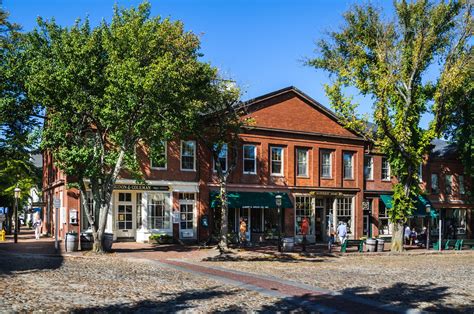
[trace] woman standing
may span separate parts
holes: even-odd
[[[35,230],[35,238],[37,241],[40,237],[42,224],[42,221],[38,212],[35,215],[35,220],[33,224],[33,226]]]

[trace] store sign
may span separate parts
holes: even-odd
[[[325,191],[311,191],[310,194],[314,196],[332,196],[343,197],[344,195],[344,193],[343,192]]]
[[[162,191],[168,191],[170,190],[169,186],[146,185],[138,184],[115,184],[114,186],[114,190],[143,190]]]
[[[61,202],[59,198],[54,198],[53,201],[54,208],[60,208],[61,206]]]
[[[45,202],[32,202],[32,207],[46,207],[47,205],[47,203]]]

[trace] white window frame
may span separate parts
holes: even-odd
[[[150,168],[156,170],[167,170],[167,152],[167,141],[164,141],[164,152],[165,166],[163,167],[155,167],[153,166],[153,162],[151,156],[150,157]]]
[[[321,161],[321,178],[328,179],[332,179],[332,151],[326,150],[322,150],[320,155]],[[323,175],[324,171],[323,170],[324,166],[323,161],[323,156],[324,154],[328,154],[329,156],[329,176],[325,176]]]
[[[223,146],[223,150],[225,146],[225,170],[222,171],[225,173],[227,172],[228,162],[228,148],[227,144],[224,144]],[[216,162],[214,158],[213,159],[213,172],[216,173],[217,173]],[[220,158],[219,155],[218,158]],[[222,168],[222,165],[221,166]]]
[[[296,167],[297,177],[309,178],[309,149],[307,148],[297,148],[296,151]],[[299,152],[302,151],[306,153],[306,159],[305,174],[300,174],[299,171],[299,166],[300,162],[299,157]]]
[[[434,194],[432,193],[438,194],[440,193],[439,186],[439,177],[437,173],[433,173],[431,174],[430,185],[430,194]],[[437,178],[434,180],[432,179]],[[433,183],[437,182],[436,183],[436,184]]]
[[[373,156],[369,156],[368,155],[364,156],[364,178],[368,180],[373,180],[373,175],[374,171],[373,166]],[[370,172],[369,176],[366,176],[366,160],[370,160]]]
[[[270,146],[270,172],[271,176],[284,176],[284,148],[280,146]],[[273,149],[280,150],[281,154],[281,160],[277,161],[281,163],[281,165],[280,172],[273,172],[273,161],[274,163],[273,156]]]
[[[390,181],[391,179],[391,171],[390,164],[387,157],[382,157],[381,168],[381,180],[384,181]],[[385,177],[383,176],[384,168],[384,160],[386,161],[387,167],[387,176]]]
[[[343,179],[346,180],[353,180],[354,178],[354,153],[352,152],[346,151],[344,152],[343,153],[343,159],[342,157],[343,165]],[[348,177],[346,176],[345,165],[345,155],[350,155],[351,157],[350,162],[351,170],[350,177]]]
[[[459,193],[460,195],[464,195],[466,194],[465,192],[465,188],[464,175],[459,175],[458,178],[458,183]]]
[[[192,140],[188,140],[186,141],[181,140],[180,143],[180,170],[183,171],[196,171],[196,141]],[[183,143],[185,142],[192,142],[193,144],[193,169],[184,169],[182,168],[183,164]],[[187,156],[185,157],[189,157],[191,156]]]
[[[243,174],[256,174],[257,172],[257,146],[253,144],[245,144],[243,145],[242,154],[242,158],[243,156],[242,162],[243,160],[242,166]],[[254,164],[254,171],[245,171],[245,160],[253,160],[249,158],[245,158],[245,147],[253,147],[254,151],[254,160],[253,158]]]
[[[418,172],[419,178],[419,182],[420,182],[424,181],[422,180],[423,170],[423,163],[421,162],[419,166]]]
[[[453,175],[451,174],[446,174],[445,177],[445,194],[448,195],[453,195]],[[448,191],[448,186],[449,188],[449,194]],[[448,179],[449,177],[449,181]]]

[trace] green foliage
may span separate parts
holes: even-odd
[[[403,222],[411,213],[413,205],[412,197],[420,192],[417,170],[433,139],[441,136],[446,127],[446,116],[458,107],[459,98],[456,94],[467,75],[466,67],[473,60],[469,44],[472,33],[472,8],[468,1],[433,2],[421,0],[411,2],[403,1],[395,1],[395,18],[391,20],[384,19],[382,12],[371,4],[355,6],[344,14],[344,24],[339,31],[329,33],[329,38],[319,41],[316,58],[307,60],[307,65],[328,71],[334,81],[332,86],[326,86],[326,91],[333,107],[345,126],[361,134],[367,139],[372,139],[381,151],[388,156],[392,173],[398,181],[394,189],[394,205],[390,213],[391,220],[395,222]],[[357,104],[353,103],[352,99],[343,94],[346,87],[355,87],[362,95],[370,97],[373,101],[374,112],[373,119],[377,128],[375,133],[370,129],[366,118],[358,117],[356,113]],[[427,131],[420,127],[421,116],[428,112],[432,113],[435,117]],[[434,82],[424,79],[428,71],[434,72],[440,70]],[[436,61],[439,66],[432,66]]]

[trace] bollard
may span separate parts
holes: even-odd
[[[0,241],[5,241],[5,234],[6,234],[5,230],[2,229],[0,232]]]

